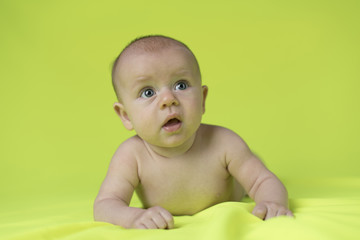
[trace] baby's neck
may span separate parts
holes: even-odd
[[[190,150],[194,143],[196,138],[197,133],[196,132],[193,136],[181,145],[176,147],[161,147],[153,145],[150,144],[145,141],[144,140],[145,145],[151,154],[159,155],[159,156],[167,158],[172,158],[180,156],[186,153]]]

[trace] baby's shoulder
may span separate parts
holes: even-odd
[[[144,145],[143,141],[139,136],[135,135],[135,136],[129,138],[120,144],[115,153],[114,154],[113,159],[117,159],[119,160],[123,159],[123,161],[129,160],[136,159],[137,155],[138,154],[139,154],[144,147]]]
[[[221,138],[221,140],[231,139],[236,138],[241,139],[241,138],[238,134],[231,130],[227,128],[221,126],[205,124],[201,124],[201,126],[200,128],[202,132],[202,134],[213,139]]]
[[[118,149],[125,150],[130,150],[130,151],[136,148],[138,148],[143,145],[142,139],[137,135],[136,135],[129,138],[124,141],[119,145]]]
[[[220,126],[204,124],[202,124],[200,129],[201,131],[202,138],[214,143],[218,145],[219,146],[228,146],[237,147],[246,146],[246,144],[244,140],[235,132],[227,128]]]
[[[246,143],[238,134],[231,130],[227,128],[218,126],[208,125],[203,125],[202,130],[204,135],[203,139],[207,139],[208,143],[207,147],[213,151],[220,153],[223,153],[226,157],[225,156],[227,166],[232,159],[248,159],[252,155],[251,151]]]

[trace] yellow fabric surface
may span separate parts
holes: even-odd
[[[168,239],[268,239],[356,239],[360,234],[360,178],[338,179],[321,179],[304,181],[300,179],[291,180],[287,181],[290,197],[290,207],[295,214],[295,218],[281,217],[264,221],[260,220],[250,213],[255,204],[247,198],[244,202],[228,202],[219,204],[209,208],[193,216],[183,216],[175,217],[175,228],[171,230],[128,230],[108,223],[94,222],[92,218],[92,199],[72,199],[51,201],[36,207],[28,206],[27,210],[8,209],[1,212],[0,219],[0,239],[18,240],[29,239],[59,239],[63,240],[78,239],[147,239],[151,240]],[[136,195],[132,202],[132,206],[140,206]]]

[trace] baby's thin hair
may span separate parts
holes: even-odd
[[[182,42],[173,38],[166,36],[157,34],[155,35],[149,35],[141,36],[136,38],[126,45],[126,46],[120,53],[114,61],[113,64],[112,70],[112,74],[114,74],[114,70],[117,63],[120,58],[128,49],[141,50],[147,52],[153,52],[163,48],[171,46],[176,45],[184,47],[192,53],[192,52],[188,46]]]
[[[191,53],[194,58],[200,73],[199,65],[195,56],[188,46],[182,42],[173,38],[163,35],[156,34],[152,35],[148,35],[142,36],[136,38],[126,45],[126,46],[120,53],[114,61],[112,65],[112,84],[116,94],[119,99],[116,87],[115,74],[115,70],[121,56],[127,52],[131,50],[137,50],[147,52],[155,52],[168,47],[174,46],[178,46],[183,47]]]
[[[133,40],[124,48],[123,52],[127,49],[131,47],[135,47],[134,48],[143,50],[147,52],[150,52],[159,50],[159,48],[162,48],[173,45],[173,44],[185,47],[186,48],[190,51],[191,51],[187,45],[180,41],[170,37],[162,35],[151,35],[141,36]]]

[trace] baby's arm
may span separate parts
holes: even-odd
[[[158,229],[173,228],[174,223],[172,215],[166,210],[160,207],[154,207],[147,209],[128,207],[135,188],[139,183],[137,162],[131,151],[132,147],[130,147],[131,143],[128,141],[121,145],[114,155],[109,167],[107,175],[101,187],[98,195],[94,203],[94,219],[97,221],[102,221],[107,222],[127,228],[160,228]]]
[[[288,208],[288,196],[287,191],[279,179],[271,172],[264,165],[250,150],[244,141],[240,137],[233,133],[230,133],[228,140],[227,164],[229,172],[231,173],[244,188],[250,197],[257,203],[253,210],[253,214],[258,217],[265,220],[273,217],[282,215],[293,216],[292,212]]]

